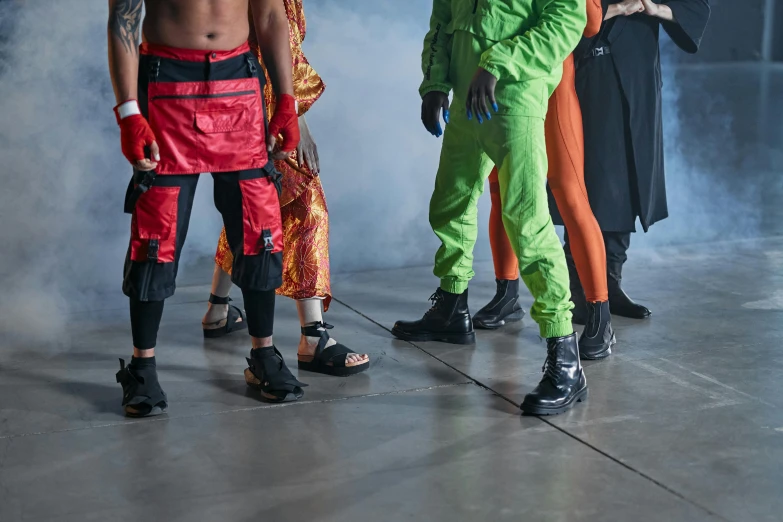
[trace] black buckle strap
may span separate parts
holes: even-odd
[[[128,214],[132,214],[141,195],[143,194],[151,188],[155,181],[157,174],[153,171],[149,171],[144,174],[143,179],[134,187],[133,178],[131,181],[126,192],[126,195],[124,207],[124,212]]]
[[[256,77],[257,68],[253,62],[253,59],[251,55],[247,54],[245,56],[246,66],[247,64],[248,74],[249,78],[253,78]]]
[[[274,249],[274,243],[272,233],[269,229],[263,229],[262,236],[264,244],[264,250],[270,252]]]
[[[229,297],[221,297],[217,296],[214,294],[210,294],[210,296],[208,302],[212,304],[221,305],[226,305],[233,300]]]
[[[157,81],[160,71],[161,60],[160,57],[151,57],[149,65],[149,82],[151,83]]]
[[[150,239],[148,243],[148,252],[147,257],[148,261],[157,262],[159,253],[159,241],[156,239]]]

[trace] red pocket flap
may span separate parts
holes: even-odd
[[[245,131],[248,127],[249,121],[247,109],[243,108],[203,111],[196,111],[196,125],[197,129],[206,134],[225,133],[239,131]]]
[[[177,216],[177,206],[180,187],[159,187],[153,186],[148,191],[141,195],[136,205],[134,218],[135,222],[135,233],[136,239],[148,240],[152,239],[163,240],[168,239],[175,227]]]

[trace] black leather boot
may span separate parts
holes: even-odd
[[[651,311],[644,306],[636,303],[626,294],[621,287],[622,275],[622,268],[623,264],[618,262],[608,262],[608,275],[607,279],[608,287],[609,303],[612,314],[633,319],[644,319],[650,317]]]
[[[468,307],[468,294],[467,290],[461,294],[453,294],[438,288],[430,298],[433,304],[432,308],[426,312],[422,319],[415,321],[396,321],[391,333],[398,338],[408,341],[438,341],[455,344],[475,344],[475,335]]]
[[[495,295],[492,300],[477,313],[473,318],[473,324],[475,328],[486,329],[496,329],[502,327],[508,322],[521,320],[524,316],[524,312],[518,302],[519,279],[513,280],[496,280],[497,289]]]
[[[587,303],[588,313],[588,320],[579,340],[579,352],[581,359],[588,360],[594,360],[606,358],[611,354],[611,346],[616,343],[616,340],[611,323],[610,312],[610,307],[608,302],[598,302],[594,303]]]
[[[565,337],[547,339],[547,356],[543,369],[545,375],[539,384],[530,394],[526,395],[520,407],[523,413],[529,415],[549,415],[562,413],[573,407],[576,403],[586,400],[588,391],[586,380],[579,358],[579,350],[575,333]]]
[[[574,260],[571,254],[570,247],[566,242],[564,250],[569,274],[569,278],[571,297],[574,307],[572,311],[572,323],[582,325],[586,324],[588,317],[586,298],[579,277]]]

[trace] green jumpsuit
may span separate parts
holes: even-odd
[[[431,226],[442,243],[436,255],[434,274],[441,279],[441,290],[458,294],[464,293],[472,276],[473,251],[478,232],[477,203],[493,164],[498,166],[504,226],[519,262],[521,276],[535,300],[530,314],[539,325],[541,336],[546,338],[567,336],[573,333],[568,274],[564,254],[550,217],[546,192],[547,163],[544,124],[549,98],[561,79],[563,62],[576,46],[586,25],[586,0],[434,0],[430,28],[425,38],[422,65],[424,77],[420,90],[422,96],[432,91],[454,92],[450,121],[447,125],[429,215]],[[480,66],[499,79],[494,93],[500,110],[481,125],[475,116],[467,120],[465,100],[473,76]]]

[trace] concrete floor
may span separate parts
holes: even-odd
[[[628,293],[653,308],[654,318],[645,322],[615,319],[619,343],[611,359],[585,365],[591,392],[588,402],[564,415],[544,419],[519,417],[516,405],[538,381],[545,348],[530,318],[497,332],[480,332],[476,346],[459,347],[435,343],[415,345],[391,339],[388,329],[396,318],[414,318],[425,310],[436,283],[428,268],[337,276],[334,284],[337,301],[327,316],[341,342],[373,355],[371,372],[347,379],[300,375],[310,385],[302,402],[283,406],[264,405],[246,388],[242,376],[247,339],[243,336],[205,343],[199,329],[207,286],[183,286],[167,305],[160,338],[159,369],[171,402],[168,416],[138,421],[124,420],[119,409],[120,389],[114,380],[118,357],[128,357],[129,330],[125,310],[104,310],[72,317],[69,340],[59,345],[33,346],[8,343],[0,353],[0,521],[362,521],[713,521],[783,521],[783,333],[783,237],[643,252],[634,250],[626,272]],[[279,300],[277,343],[294,369],[298,331],[293,303]],[[476,311],[493,293],[491,265],[483,263],[471,288],[471,308]]]

